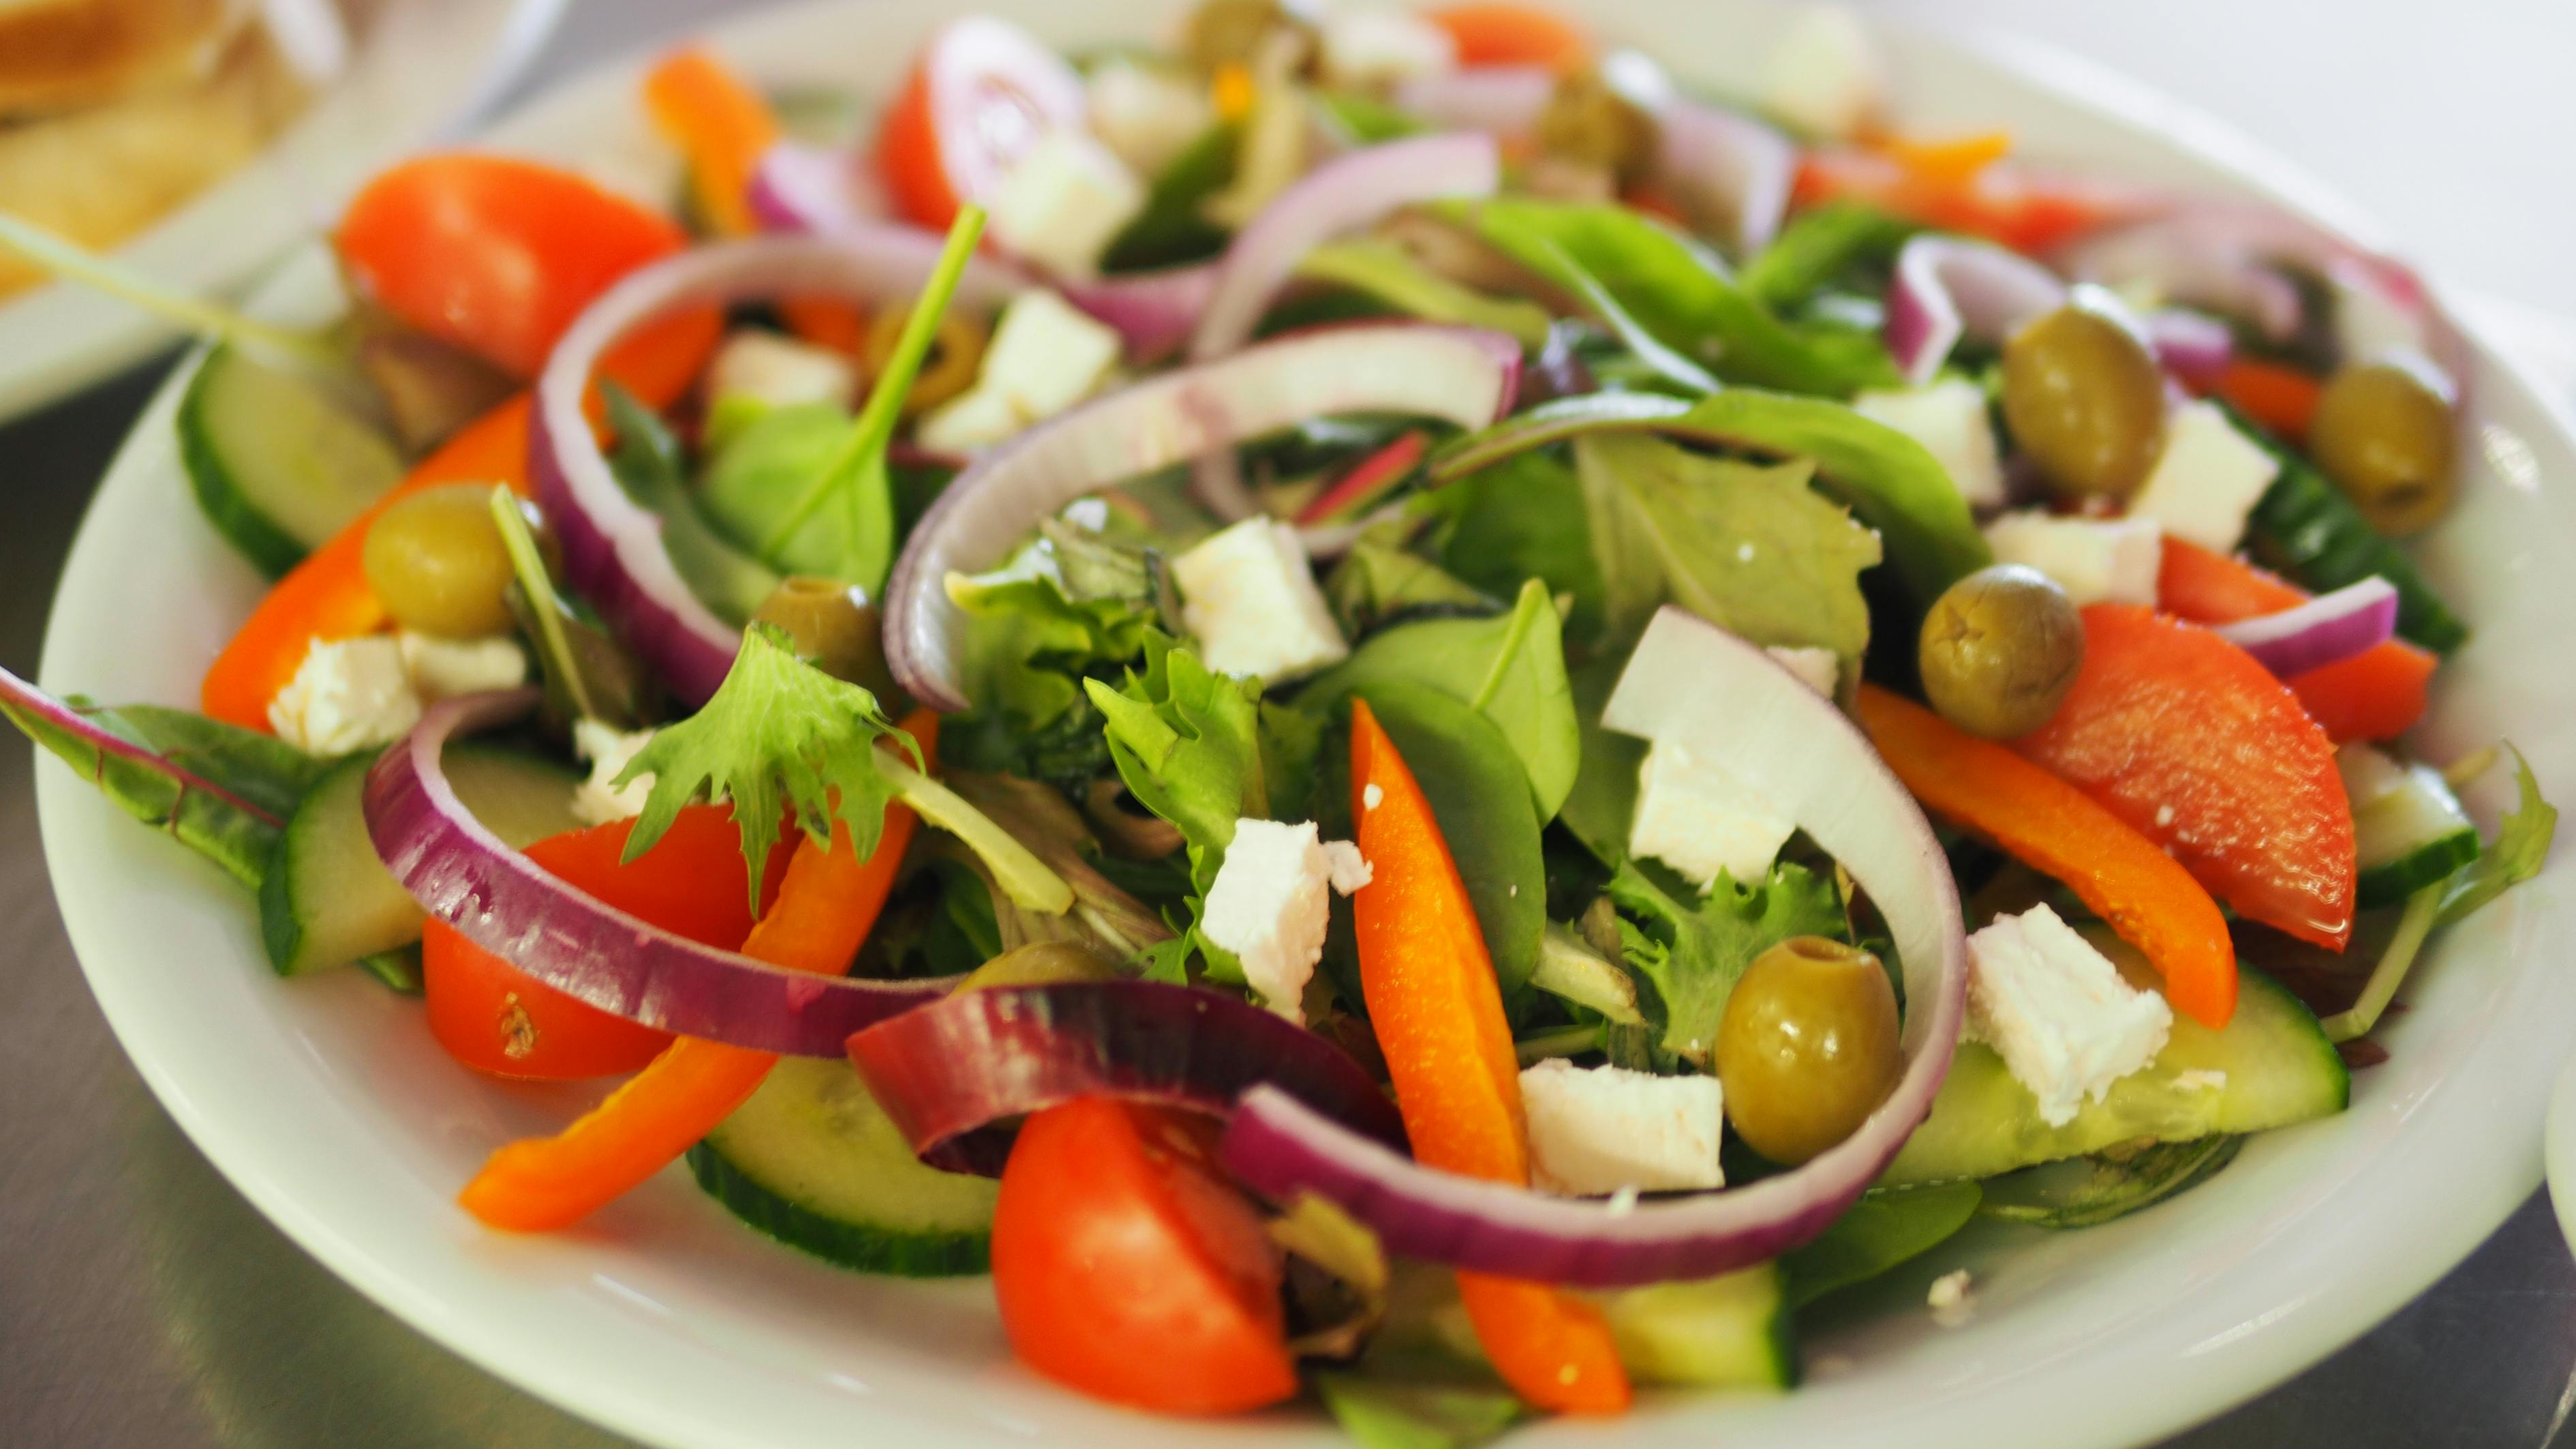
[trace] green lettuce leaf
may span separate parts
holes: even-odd
[[[745,623],[779,583],[778,573],[734,545],[707,518],[686,483],[678,442],[657,415],[612,380],[600,383],[616,444],[609,456],[612,472],[632,500],[662,521],[662,544],[679,576],[697,598],[729,623]]]
[[[1651,217],[1617,203],[1581,203],[1512,197],[1443,203],[1439,209],[1550,282],[1579,293],[1595,282],[1626,316],[1662,344],[1727,381],[1842,397],[1864,388],[1897,382],[1894,364],[1875,338],[1843,330],[1806,332],[1783,322],[1738,286],[1717,256]]]
[[[2477,910],[2513,886],[2538,874],[2553,840],[2558,811],[2541,796],[2537,780],[2520,751],[2507,744],[2515,762],[2519,804],[2499,822],[2498,833],[2475,860],[2453,877],[2443,893],[2436,925],[2452,924]]]
[[[1414,612],[1439,609],[1490,612],[1500,607],[1493,598],[1427,559],[1402,549],[1364,538],[1355,543],[1325,581],[1325,591],[1334,614],[1346,636],[1358,637],[1397,617]]]
[[[1534,579],[1523,584],[1511,612],[1488,619],[1437,619],[1396,626],[1369,639],[1346,660],[1317,678],[1299,696],[1300,706],[1318,712],[1345,696],[1390,683],[1423,685],[1444,692],[1479,712],[1500,731],[1518,758],[1540,820],[1552,819],[1572,785],[1581,748],[1557,612],[1544,584]]]
[[[951,574],[946,592],[966,615],[961,674],[974,707],[949,723],[955,740],[950,756],[969,768],[1006,771],[1075,790],[1112,767],[1100,714],[1083,690],[1085,679],[1115,679],[1143,658],[1149,638],[1165,637],[1158,561],[1146,549],[1117,545],[1056,520],[1045,520],[1039,537],[999,570],[979,575]]]
[[[1677,897],[1633,863],[1620,868],[1605,890],[1621,915],[1619,926],[1623,955],[1656,989],[1662,1013],[1664,1048],[1704,1069],[1710,1062],[1726,1003],[1737,980],[1762,950],[1801,934],[1844,938],[1847,922],[1833,882],[1795,863],[1783,863],[1757,888],[1745,888],[1722,873],[1707,898],[1692,905]]]
[[[1601,574],[1609,582],[1605,603],[1612,634],[1626,638],[1642,628],[1656,606],[1668,599],[1759,645],[1827,647],[1849,662],[1858,658],[1868,643],[1869,614],[1858,576],[1881,560],[1879,537],[1808,486],[1815,467],[1804,460],[1767,466],[1695,454],[1653,437],[1600,432],[1577,439],[1575,451]]]
[[[1426,321],[1489,328],[1514,338],[1528,350],[1544,345],[1552,318],[1544,308],[1524,299],[1494,297],[1465,286],[1427,268],[1400,244],[1382,239],[1362,238],[1325,243],[1308,253],[1296,269],[1300,277],[1347,288],[1366,295],[1400,313]]]

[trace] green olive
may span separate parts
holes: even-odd
[[[2382,535],[2402,537],[2418,533],[2435,521],[2452,501],[2453,413],[2447,383],[2429,361],[2403,353],[2344,366],[2323,389],[2310,427],[2309,450],[2317,463]]]
[[[903,402],[902,413],[907,417],[921,414],[970,390],[976,384],[991,332],[983,321],[951,309],[940,318],[929,350]],[[862,340],[859,361],[870,380],[881,377],[907,321],[910,307],[888,307],[876,314]]]
[[[1898,1008],[1885,969],[1872,953],[1821,937],[1805,936],[1783,941],[1759,955],[1734,986],[1721,1020],[1716,1059],[1727,1115],[1746,1144],[1770,1160],[1787,1166],[1806,1162],[1847,1138],[1892,1091],[1902,1071]]]
[[[368,528],[362,551],[362,566],[370,587],[395,622],[407,629],[452,638],[476,638],[505,631],[513,625],[505,594],[514,577],[510,559],[490,510],[490,487],[481,485],[457,485],[422,491],[391,504]]]
[[[2161,443],[2165,402],[2164,376],[2119,303],[2096,287],[2078,286],[2071,302],[2024,325],[2004,347],[2002,405],[2013,439],[2059,493],[2072,497],[2126,498],[2145,481]]]
[[[798,655],[834,677],[870,690],[884,705],[892,702],[894,685],[885,661],[880,613],[860,589],[830,579],[792,575],[782,580],[753,614],[753,622],[774,624],[786,633]]]
[[[1301,66],[1319,51],[1318,35],[1311,18],[1299,12],[1302,7],[1283,4],[1278,0],[1205,0],[1188,17],[1182,47],[1194,65],[1208,74],[1227,66],[1254,67],[1274,35],[1284,31],[1294,36],[1301,49],[1295,58]]]
[[[1122,975],[1118,959],[1100,946],[1081,940],[1059,940],[1031,943],[1001,953],[967,975],[956,989],[963,991],[1116,979]]]
[[[1655,163],[1659,131],[1654,117],[1617,87],[1596,68],[1585,68],[1562,75],[1535,125],[1535,137],[1543,154],[1608,173],[1622,186],[1640,180]]]
[[[2072,687],[2084,658],[2085,638],[2080,614],[2064,590],[2048,577],[2025,565],[1999,564],[1974,572],[1946,589],[1927,614],[1919,635],[1919,670],[1926,698],[1943,718],[1972,734],[2001,740],[2027,734],[2049,721]]]

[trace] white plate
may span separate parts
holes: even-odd
[[[165,217],[117,252],[118,259],[184,295],[223,296],[243,286],[335,212],[349,191],[401,151],[462,126],[501,93],[551,30],[566,0],[349,0],[352,46],[349,69],[256,158]],[[0,301],[0,422],[75,391],[171,342],[173,334],[145,313],[80,288],[56,284]]]
[[[578,1233],[522,1240],[480,1231],[449,1200],[495,1142],[561,1121],[572,1093],[500,1089],[450,1064],[402,1003],[352,972],[284,985],[265,971],[246,902],[214,872],[108,807],[52,762],[38,776],[44,838],[71,937],[116,1034],[180,1125],[255,1204],[334,1270],[439,1341],[531,1391],[646,1441],[680,1447],[950,1443],[1181,1446],[1334,1442],[1328,1425],[1303,1413],[1216,1424],[1140,1418],[1053,1390],[1010,1363],[980,1283],[904,1284],[830,1271],[738,1228],[673,1170]],[[2261,1391],[2361,1333],[2458,1263],[2539,1182],[2542,1104],[2576,1022],[2576,852],[2562,851],[2545,876],[2442,939],[2385,1035],[2394,1060],[2356,1076],[2350,1113],[2260,1139],[2211,1184],[2154,1211],[2088,1232],[2045,1237],[1981,1230],[1946,1247],[1807,1342],[1813,1383],[1778,1400],[1658,1396],[1621,1424],[1543,1423],[1514,1441],[1536,1446],[1674,1443],[2071,1449],[2149,1441]],[[2452,667],[2424,740],[2443,755],[2509,733],[2563,801],[2576,786],[2576,683],[2563,632],[2576,611],[2576,446],[2508,365],[2482,349],[2469,381],[2465,505],[2424,551],[2431,572],[2480,630]],[[182,702],[259,586],[190,508],[170,437],[175,380],[118,459],[70,558],[46,648],[46,682],[113,698]],[[2005,123],[2043,150],[2143,173],[2316,199],[2274,159],[2093,70],[2017,47],[1974,54],[1907,38],[1894,47],[1909,113],[1934,132]],[[913,1],[771,12],[724,32],[728,52],[777,80],[884,79],[943,5]],[[1736,4],[1607,2],[1595,7],[1608,34],[1650,37],[1676,67],[1740,86],[1776,15]],[[501,128],[506,144],[581,158],[635,147],[632,71],[610,71]],[[1004,0],[1043,33],[1068,41],[1134,34],[1160,13]],[[1920,1305],[1930,1275],[1963,1264],[1977,1272],[1978,1313],[1966,1328],[1938,1330]],[[328,306],[327,268],[314,258],[275,292],[280,302]]]

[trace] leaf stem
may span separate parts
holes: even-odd
[[[306,367],[331,372],[345,372],[349,362],[340,349],[319,335],[258,321],[239,312],[172,291],[128,267],[5,212],[0,212],[0,251],[12,253],[41,270],[115,298],[198,336],[225,339]]]
[[[982,859],[1011,900],[1025,909],[1061,916],[1076,903],[1071,886],[1024,845],[948,787],[888,756],[877,760],[878,770],[896,787],[899,797],[927,822],[956,836]]]
[[[598,714],[562,629],[559,600],[549,573],[512,490],[505,485],[495,485],[489,501],[490,511],[507,551],[517,583],[528,598],[529,610],[536,620],[540,647],[549,655],[565,685],[579,716],[594,719]]]
[[[2374,1027],[2395,996],[2436,921],[2447,881],[2422,888],[2409,898],[2394,933],[2354,1005],[2320,1022],[2329,1041],[2339,1044],[2363,1037]]]

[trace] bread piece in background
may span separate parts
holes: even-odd
[[[197,84],[212,76],[256,11],[250,0],[0,0],[0,119],[34,119],[107,104],[145,93]]]

